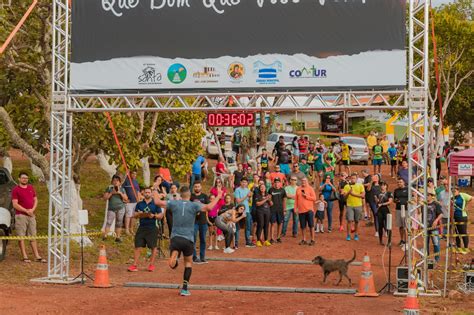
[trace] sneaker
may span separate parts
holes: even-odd
[[[262,247],[263,245],[261,241],[257,241],[256,243],[256,247]]]
[[[151,264],[150,264],[147,269],[149,272],[153,272],[155,270],[155,266]]]
[[[328,233],[331,233],[332,232],[332,228],[328,228]]]
[[[347,241],[351,241],[351,236],[349,235],[347,235],[346,239]]]
[[[377,232],[376,231],[374,236],[376,237],[379,237],[379,233]]]
[[[279,238],[275,241],[278,243],[282,243],[282,242],[281,238]]]
[[[344,227],[341,225],[339,229],[340,232],[344,231]]]
[[[211,251],[213,250],[213,246],[212,245],[208,247],[208,250]]]
[[[205,259],[201,259],[200,262],[202,264],[208,264],[208,261]]]
[[[323,232],[324,234],[324,227],[322,225],[320,230],[322,234]]]
[[[223,241],[224,240],[224,236],[223,235],[219,235],[217,238],[217,241]]]
[[[267,241],[264,242],[264,245],[266,246],[270,246],[273,244],[271,242],[267,240]]]
[[[310,246],[314,246],[315,245],[315,241],[313,240],[311,240],[308,245]]]
[[[238,250],[239,246],[238,248],[238,245],[235,245],[233,249],[236,250]]]
[[[138,270],[138,269],[136,265],[133,265],[129,266],[127,270],[130,272],[137,272]]]
[[[318,233],[320,232],[319,224],[317,224],[316,227],[315,232]]]
[[[199,264],[200,263],[200,259],[198,258],[193,258],[193,263]]]
[[[359,241],[359,238],[357,234],[356,235],[355,233],[354,238],[355,241]]]
[[[180,292],[180,296],[189,296],[192,294],[187,290],[181,289]]]
[[[246,246],[248,248],[255,248],[256,246],[252,243],[247,243]]]
[[[215,245],[217,246],[214,246],[214,250],[220,250],[219,246]]]
[[[398,246],[402,246],[406,244],[403,240],[401,240],[398,245]]]
[[[230,254],[234,252],[234,250],[232,248],[228,247],[229,248],[225,248],[223,252],[227,254]]]

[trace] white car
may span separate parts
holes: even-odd
[[[295,136],[296,138],[297,136],[296,134],[288,133],[273,133],[268,136],[266,146],[267,152],[271,155],[273,150],[275,146],[275,145],[278,141],[280,136],[283,136],[286,147],[287,148],[293,153],[292,146],[291,144]]]
[[[353,151],[350,157],[351,158],[351,162],[364,163],[362,164],[368,165],[369,159],[369,151],[367,143],[365,138],[357,137],[341,137],[341,140],[345,141],[351,148],[352,146]]]
[[[208,156],[217,157],[219,154],[218,146],[217,146],[214,135],[211,131],[206,131],[205,144],[206,154],[207,152]],[[232,150],[231,139],[233,135],[232,131],[224,130],[224,131],[226,135],[225,150],[226,152]],[[219,137],[222,131],[223,130],[216,130],[216,133],[218,137]]]

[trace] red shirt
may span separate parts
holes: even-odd
[[[301,139],[301,137],[298,141],[299,150],[301,154],[306,154],[307,152],[308,147],[309,143],[304,139]]]
[[[32,209],[35,203],[36,192],[35,191],[32,185],[27,185],[27,187],[23,188],[19,186],[14,187],[11,194],[12,198],[12,200],[18,200],[18,204],[24,208],[27,209]],[[16,215],[26,215],[25,213],[20,211],[16,210]]]
[[[171,183],[172,183],[172,179],[171,174],[169,169],[167,168],[160,167],[160,170],[159,168],[158,173],[166,182]]]
[[[225,164],[222,162],[218,162],[216,166],[216,174],[219,175],[227,173],[225,171],[226,167],[225,169]]]
[[[270,172],[270,177],[272,184],[276,178],[279,178],[282,183],[282,184],[286,183],[286,177],[283,173],[279,172],[272,172],[271,174]]]

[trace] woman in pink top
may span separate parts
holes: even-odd
[[[216,210],[218,213],[225,204],[225,197],[227,193],[227,191],[223,184],[223,183],[222,179],[218,177],[219,178],[216,178],[214,186],[210,189],[210,194],[216,196],[218,195],[218,189],[219,187],[222,191],[222,197],[218,202],[216,206]],[[222,231],[219,229],[217,229],[218,240],[222,240]]]

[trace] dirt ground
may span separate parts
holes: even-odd
[[[112,262],[109,267],[111,281],[114,287],[109,289],[95,289],[80,285],[65,286],[40,284],[7,279],[8,269],[15,273],[22,272],[25,279],[46,276],[46,265],[36,263],[29,265],[19,263],[17,257],[10,255],[0,266],[0,314],[95,314],[101,312],[113,314],[254,314],[400,314],[405,299],[388,294],[373,298],[358,298],[351,295],[227,292],[223,291],[192,291],[192,296],[184,298],[179,296],[177,290],[130,288],[122,286],[128,282],[153,282],[181,284],[183,268],[181,263],[177,270],[169,270],[164,260],[160,260],[154,273],[145,272],[147,264],[142,260],[139,272],[133,273],[126,272],[127,264]],[[298,246],[298,239],[287,236],[282,243],[266,248],[239,248],[233,255],[226,255],[219,251],[207,251],[207,257],[222,257],[275,258],[305,260],[310,260],[318,255],[331,259],[350,259],[355,249],[357,253],[356,261],[361,261],[365,252],[370,256],[376,289],[380,289],[387,282],[388,262],[388,250],[378,244],[378,239],[374,237],[374,228],[363,223],[360,232],[360,241],[345,241],[345,232],[338,232],[338,209],[335,203],[334,214],[334,229],[332,233],[316,234],[316,247]],[[322,272],[319,266],[305,265],[257,264],[212,261],[204,265],[194,265],[191,284],[280,286],[310,288],[336,288],[337,274],[331,274],[326,284],[322,283]],[[421,300],[422,312],[433,314],[474,314],[474,299],[463,298],[455,301],[451,299],[432,298]],[[395,283],[395,268],[402,261],[403,253],[398,246],[394,246],[392,256],[392,283]],[[351,266],[349,272],[353,282],[352,288],[357,288],[361,271],[361,266]],[[78,261],[73,261],[70,275],[78,274]],[[88,273],[93,274],[95,265],[90,263],[86,267]],[[395,230],[393,243],[398,245],[399,235]],[[339,288],[348,288],[348,280],[344,279]],[[390,178],[390,190],[395,186]],[[356,166],[357,171],[363,166]]]

